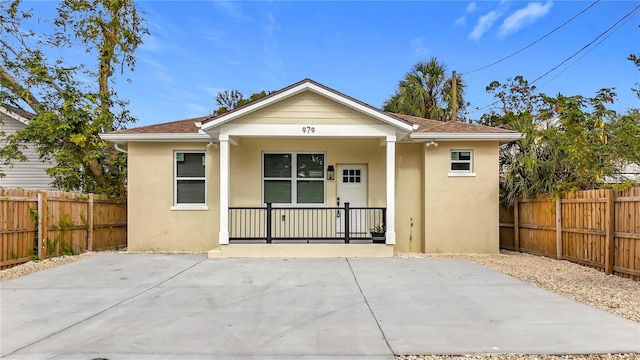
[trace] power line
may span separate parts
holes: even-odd
[[[544,84],[537,88],[538,91],[547,85],[559,76],[578,62],[605,41],[631,19],[630,17],[620,24],[612,31],[608,34],[596,44],[577,59],[562,70]]]
[[[640,4],[632,10],[621,18],[615,23],[610,27],[595,38],[586,45],[563,61],[559,64],[543,74],[530,83],[528,84],[533,85],[537,81],[544,77],[565,63],[590,46],[613,29],[616,28],[612,33],[608,35],[592,48],[562,71],[561,73],[565,71],[570,67],[581,59],[598,46],[612,34],[616,31],[625,23],[630,20],[630,16],[640,8]],[[497,100],[485,106],[476,108],[475,110],[469,113],[474,113],[483,110],[496,104],[501,101]],[[552,78],[549,82],[545,83],[542,87],[546,85],[553,80]]]
[[[555,28],[548,33],[526,46],[509,55],[498,60],[494,62],[479,68],[460,74],[460,75],[464,75],[483,70],[497,64],[502,62],[516,55],[534,45],[549,36],[553,33],[566,25],[584,13],[597,4],[601,0],[596,0],[586,8],[581,11],[565,22],[559,26]]]
[[[576,52],[564,60],[559,64],[555,66],[534,80],[529,84],[533,85],[537,81],[544,77],[568,61],[590,46],[594,43],[599,39],[610,31],[640,8],[640,4],[631,11],[625,15],[614,24],[591,41]]]
[[[482,107],[478,107],[474,110],[469,112],[469,114],[472,114],[490,107],[500,102],[500,100],[497,100],[489,104]]]

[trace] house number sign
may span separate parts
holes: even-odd
[[[306,134],[310,134],[315,133],[315,127],[311,126],[303,126],[302,128],[302,132]]]

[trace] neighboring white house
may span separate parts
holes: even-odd
[[[24,162],[19,161],[15,161],[12,166],[0,166],[0,172],[4,174],[0,179],[0,187],[51,190],[56,190],[51,184],[51,177],[44,171],[52,165],[41,161],[37,153],[32,145],[27,145],[27,148],[22,151],[28,160]],[[5,137],[14,133],[18,130],[26,127],[32,114],[23,110],[4,105],[0,105],[0,133],[4,133],[0,138],[0,146],[5,146]]]

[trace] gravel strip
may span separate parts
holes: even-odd
[[[474,261],[486,267],[509,275],[531,284],[554,292],[572,299],[618,315],[633,321],[640,322],[640,282],[612,275],[606,275],[600,271],[566,261],[558,261],[553,259],[508,251],[502,251],[501,254],[443,254],[397,253],[395,257],[406,258],[454,258]],[[472,354],[456,356],[424,355],[420,356],[412,355],[395,356],[395,360],[450,360],[457,359],[534,360],[623,360],[640,359],[640,354],[558,355],[484,354]],[[38,261],[33,261],[0,271],[0,282],[26,275],[38,271],[76,261],[96,255],[96,252],[88,252],[80,255],[59,257]]]
[[[640,354],[605,354],[583,355],[531,355],[509,354],[494,354],[490,355],[486,354],[480,354],[476,355],[446,356],[433,356],[429,355],[417,356],[412,355],[398,356],[395,357],[396,360],[449,360],[458,359],[462,360],[471,359],[484,359],[507,360],[591,360],[635,360],[640,359]]]
[[[0,270],[0,282],[12,279],[30,274],[39,271],[58,266],[74,262],[83,259],[95,256],[98,252],[86,252],[79,255],[64,256],[35,261],[30,261],[4,270]]]

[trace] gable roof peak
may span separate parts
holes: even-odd
[[[266,96],[220,115],[216,116],[211,116],[207,120],[202,122],[202,130],[207,131],[245,115],[303,92],[310,91],[367,115],[372,117],[406,132],[412,131],[413,127],[412,123],[401,118],[392,115],[370,105],[335,90],[317,82],[309,78],[304,79],[272,93]]]

